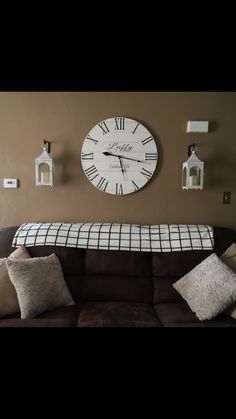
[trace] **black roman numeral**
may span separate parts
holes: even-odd
[[[85,170],[85,172],[91,181],[95,179],[98,175],[97,173],[94,177],[93,175],[97,172],[97,169],[95,165],[93,165],[91,166]]]
[[[142,168],[141,173],[142,174],[148,179],[150,179],[153,173],[149,171],[144,168]]]
[[[145,139],[141,141],[143,145],[145,145],[149,143],[150,141],[154,141],[153,137],[151,136],[150,136]]]
[[[138,123],[132,133],[134,134],[140,124]]]
[[[105,121],[102,122],[97,125],[102,129],[103,135],[107,134],[109,131],[110,133],[109,129],[106,124]]]
[[[146,161],[151,160],[157,160],[157,153],[145,153],[145,159]]]
[[[82,160],[93,160],[94,158],[94,154],[93,152],[89,153],[83,153],[82,151]]]
[[[106,179],[103,177],[102,176],[97,184],[97,186],[100,190],[105,191],[106,191],[107,186],[109,182],[108,180],[106,183]]]
[[[124,129],[125,122],[125,118],[115,118],[115,128],[113,129],[118,130],[124,130],[125,128]]]
[[[122,184],[120,184],[116,183],[116,195],[123,195],[123,188]]]
[[[91,136],[89,135],[85,138],[95,143],[96,145],[98,142],[98,140],[96,139],[91,138]]]
[[[139,188],[137,184],[132,180],[132,183],[134,187],[134,191],[135,189],[136,191],[140,189]]]

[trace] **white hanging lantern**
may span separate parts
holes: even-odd
[[[189,155],[190,156],[188,160],[187,161],[183,163],[182,172],[182,189],[186,189],[186,190],[190,189],[201,190],[203,189],[204,167],[204,162],[201,161],[196,155],[196,151],[197,149],[195,144],[193,144],[189,146],[188,156]]]
[[[45,146],[43,147],[43,151],[41,155],[36,158],[35,159],[35,167],[36,185],[39,186],[53,186],[53,177],[55,170],[55,166],[53,160],[49,155],[50,151],[50,147],[51,143],[45,140],[44,139],[44,144],[48,144],[48,151],[47,151]]]

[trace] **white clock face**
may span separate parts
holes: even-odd
[[[87,135],[83,143],[81,153],[81,161],[84,172],[88,179],[95,187],[104,192],[115,195],[123,195],[135,192],[142,188],[152,177],[156,168],[158,157],[158,153],[155,141],[151,133],[142,124],[135,120],[123,117],[113,117],[100,122]]]

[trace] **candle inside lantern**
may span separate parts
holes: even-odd
[[[48,171],[44,171],[42,172],[41,173],[41,183],[48,183],[49,181],[49,175]]]
[[[189,186],[196,186],[198,184],[197,179],[197,175],[192,175],[190,176],[189,177]]]

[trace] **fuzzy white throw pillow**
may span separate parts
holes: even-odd
[[[236,301],[236,275],[231,268],[221,261],[217,255],[213,253],[178,281],[173,284],[173,286],[187,302],[192,311],[193,311],[200,320],[209,320],[215,317]]]
[[[6,264],[10,279],[16,290],[20,308],[22,319],[33,318],[39,314],[47,310],[51,310],[58,307],[69,306],[75,304],[68,289],[58,257],[54,254],[50,255],[50,256],[19,260],[7,259]]]

